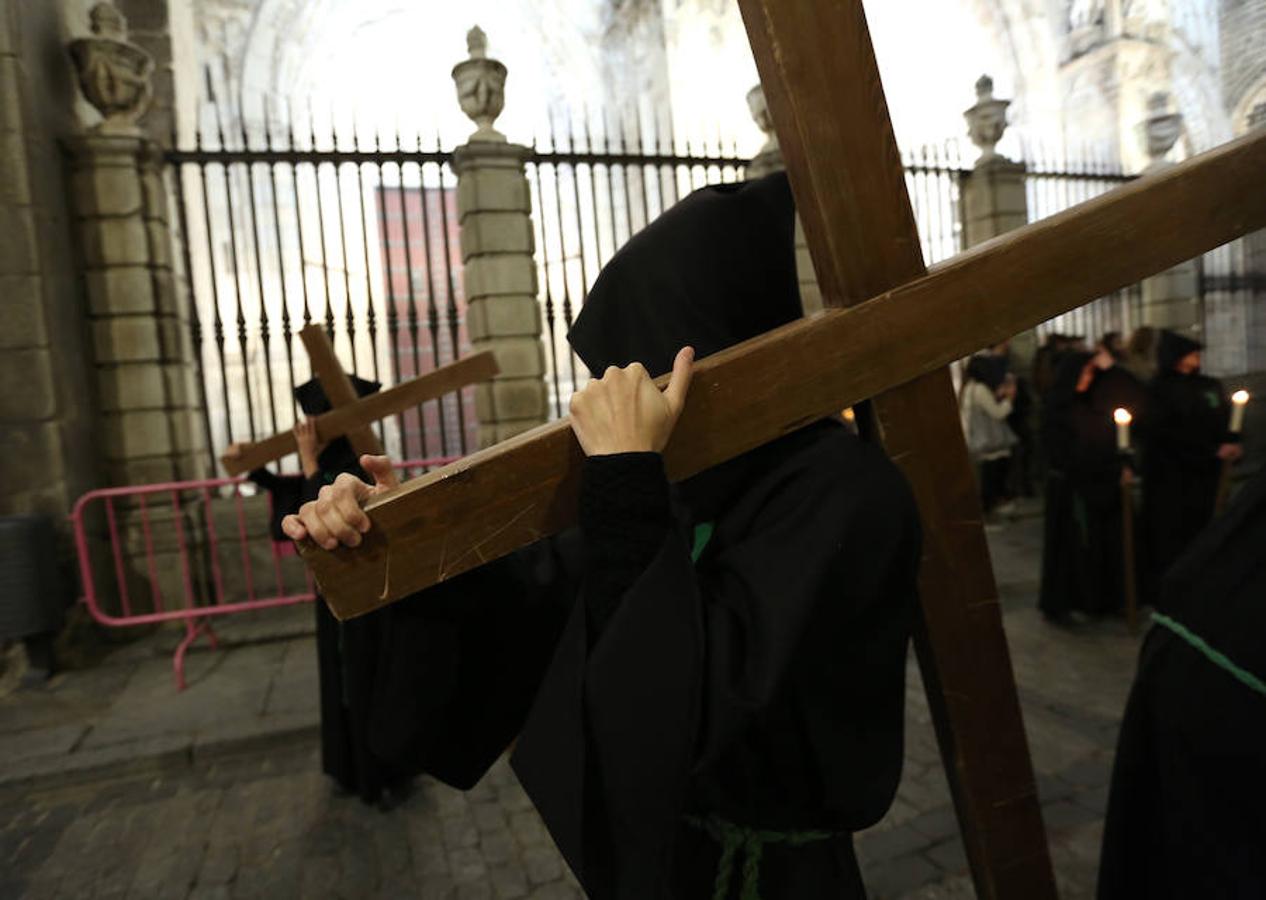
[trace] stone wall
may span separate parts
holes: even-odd
[[[1266,0],[1220,0],[1220,23],[1223,91],[1226,107],[1233,115],[1233,126],[1241,133],[1245,128],[1248,116],[1255,102],[1266,102]]]
[[[88,328],[83,310],[67,202],[67,184],[56,138],[72,129],[75,88],[71,69],[64,50],[62,21],[57,4],[0,0],[0,207],[0,375],[0,514],[36,513],[52,517],[61,525],[75,498],[96,483],[98,475]]]

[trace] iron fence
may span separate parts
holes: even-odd
[[[582,386],[589,377],[565,338],[599,271],[626,241],[692,190],[710,183],[741,181],[748,161],[718,139],[714,144],[696,147],[685,141],[679,149],[671,139],[641,133],[640,126],[586,117],[577,125],[567,118],[565,128],[551,127],[548,141],[535,145],[527,163],[535,232],[535,250],[551,412],[561,417],[572,392]]]
[[[1092,158],[1050,160],[1037,155],[1026,164],[1026,196],[1029,222],[1035,222],[1092,199],[1132,180],[1135,176],[1127,175],[1111,162]],[[1111,332],[1127,334],[1142,323],[1143,296],[1141,286],[1136,283],[1041,324],[1037,329],[1039,341],[1054,333],[1081,336],[1091,344]]]
[[[1206,346],[1203,363],[1207,371],[1220,376],[1233,376],[1261,370],[1266,360],[1266,314],[1262,311],[1259,299],[1266,295],[1266,272],[1253,270],[1244,240],[1222,246],[1200,258],[1195,272]]]
[[[468,353],[452,153],[435,141],[337,128],[332,118],[320,128],[310,113],[299,128],[293,116],[273,117],[265,110],[259,126],[227,132],[216,116],[191,147],[168,153],[182,238],[184,278],[192,298],[192,336],[201,371],[210,447],[259,438],[292,425],[298,414],[292,388],[311,374],[295,335],[313,321],[324,326],[341,358],[361,377],[398,383]],[[552,126],[548,137],[533,144],[527,163],[551,414],[561,416],[571,395],[589,377],[565,338],[599,271],[625,242],[693,189],[744,178],[749,160],[720,138],[702,145],[640,132],[635,124],[585,116]],[[906,150],[903,155],[907,186],[926,261],[939,263],[964,249],[962,186],[971,169],[956,141]],[[462,455],[475,446],[477,425],[472,388],[466,388],[378,424],[383,443],[396,458]],[[1035,160],[1025,164],[1029,221],[1040,220],[1132,180],[1106,162]],[[1091,341],[1110,331],[1127,332],[1141,323],[1142,291],[1137,284],[1046,322],[1037,331],[1081,334]],[[1201,294],[1212,304],[1232,305],[1253,287],[1238,280],[1234,252],[1224,247],[1201,263]]]
[[[217,449],[235,441],[256,440],[293,425],[299,413],[292,389],[312,374],[306,356],[295,339],[299,330],[314,322],[324,326],[340,357],[362,378],[398,383],[453,360],[468,350],[457,228],[456,185],[449,152],[397,134],[387,139],[327,128],[322,139],[312,116],[300,130],[289,117],[280,124],[266,113],[259,127],[200,131],[192,148],[168,152],[183,248],[183,276],[192,300],[192,339],[201,370],[209,445]],[[468,387],[378,424],[379,435],[396,458],[459,455],[475,446],[474,390]]]

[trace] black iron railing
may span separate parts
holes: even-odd
[[[310,376],[310,366],[296,338],[299,329],[314,322],[323,325],[348,368],[365,378],[396,383],[459,357],[467,349],[457,236],[456,185],[449,152],[395,136],[389,141],[334,134],[319,140],[310,119],[304,135],[289,123],[279,127],[266,116],[259,128],[229,134],[221,127],[199,134],[194,147],[168,152],[183,244],[184,282],[191,296],[192,335],[205,393],[206,425],[212,447],[258,438],[292,425],[299,413],[292,389]],[[378,430],[392,452],[404,457],[466,453],[475,443],[473,392],[467,388],[381,423]]]
[[[342,360],[360,376],[395,384],[457,358],[468,350],[452,155],[435,140],[336,132],[331,125],[320,139],[310,115],[303,128],[270,119],[266,110],[261,125],[229,134],[217,123],[191,147],[167,153],[182,238],[183,280],[192,298],[192,335],[201,375],[210,445],[218,451],[230,442],[257,439],[292,425],[299,413],[292,390],[311,371],[296,335],[303,326],[323,324]],[[749,160],[719,140],[704,146],[640,135],[635,128],[589,118],[556,129],[532,147],[525,167],[531,196],[539,295],[551,413],[561,416],[573,391],[589,377],[565,339],[600,269],[630,237],[693,189],[744,178]],[[962,186],[971,169],[955,142],[909,150],[904,157],[907,187],[928,263],[939,262],[963,250]],[[477,424],[472,389],[465,389],[378,424],[387,449],[403,458],[462,454],[474,447]],[[1037,161],[1027,163],[1026,187],[1029,221],[1036,221],[1110,190],[1131,178],[1103,162]],[[1109,331],[1128,331],[1141,322],[1142,289],[1135,285],[1043,324],[1039,333],[1064,332],[1096,338]],[[1205,257],[1201,293],[1214,304],[1252,289],[1226,255]]]

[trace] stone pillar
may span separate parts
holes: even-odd
[[[1025,164],[1011,160],[996,152],[996,144],[1001,140],[1006,128],[1006,111],[1010,102],[993,97],[993,81],[987,76],[981,76],[976,85],[977,103],[964,112],[971,139],[981,150],[981,155],[970,173],[964,178],[961,186],[964,248],[972,247],[1028,224]],[[1018,371],[1026,371],[1037,350],[1036,330],[1030,329],[1015,336],[1011,342],[1011,352]]]
[[[57,5],[0,0],[0,515],[42,515],[54,521],[61,535],[60,558],[66,570],[63,584],[73,585],[73,553],[66,516],[78,495],[96,485],[93,414],[72,243],[55,137],[69,126],[69,112],[60,95],[69,86],[51,75],[45,59],[46,47],[60,40],[61,23]]]
[[[1142,324],[1175,331],[1199,339],[1203,328],[1197,261],[1190,260],[1141,282],[1142,298]],[[1169,96],[1159,92],[1153,94],[1148,101],[1149,116],[1140,127],[1149,162],[1143,173],[1144,177],[1164,171],[1174,165],[1165,158],[1181,135],[1183,128],[1182,115],[1169,111]]]
[[[132,484],[204,477],[205,446],[199,415],[193,350],[187,316],[179,307],[171,266],[172,238],[168,224],[169,210],[161,174],[161,158],[155,146],[136,136],[93,134],[68,139],[65,144],[70,156],[73,211],[78,224],[100,413],[100,448],[108,484]]]
[[[84,292],[83,314],[91,348],[89,376],[97,406],[96,454],[105,485],[130,485],[200,478],[206,475],[206,451],[187,305],[192,300],[177,293],[172,269],[173,235],[160,146],[140,126],[153,98],[154,57],[128,40],[126,19],[111,3],[96,3],[90,13],[92,34],[69,42],[83,96],[100,115],[100,121],[61,141],[68,161],[70,208],[78,245]],[[152,544],[158,580],[169,605],[184,589],[174,510],[165,504],[153,505],[145,514],[116,503],[124,572],[134,612],[145,611],[151,596],[146,552]],[[186,505],[179,524],[193,557],[194,587],[201,585],[199,509]],[[94,528],[97,543],[106,541],[100,522]],[[110,578],[99,578],[99,587],[113,585]],[[151,537],[145,536],[146,517]]]
[[[486,57],[486,38],[477,26],[467,35],[470,57],[452,70],[462,109],[479,127],[466,144],[454,150],[453,168],[458,177],[458,206],[468,333],[475,350],[493,350],[501,371],[493,381],[475,388],[480,446],[487,446],[546,422],[548,415],[545,358],[542,346],[530,194],[524,164],[531,150],[509,142],[491,127],[503,104],[506,69],[500,62]]]

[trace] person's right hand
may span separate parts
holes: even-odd
[[[1242,445],[1237,443],[1225,443],[1220,445],[1217,454],[1218,459],[1227,462],[1237,462],[1242,458],[1244,454]]]
[[[300,541],[309,537],[325,550],[332,550],[342,544],[353,548],[361,543],[363,534],[369,531],[372,523],[362,507],[368,499],[398,486],[399,480],[388,456],[363,455],[359,463],[374,479],[373,486],[348,473],[340,474],[334,482],[321,488],[318,499],[304,504],[297,514],[286,516],[282,522],[283,531],[293,540]]]

